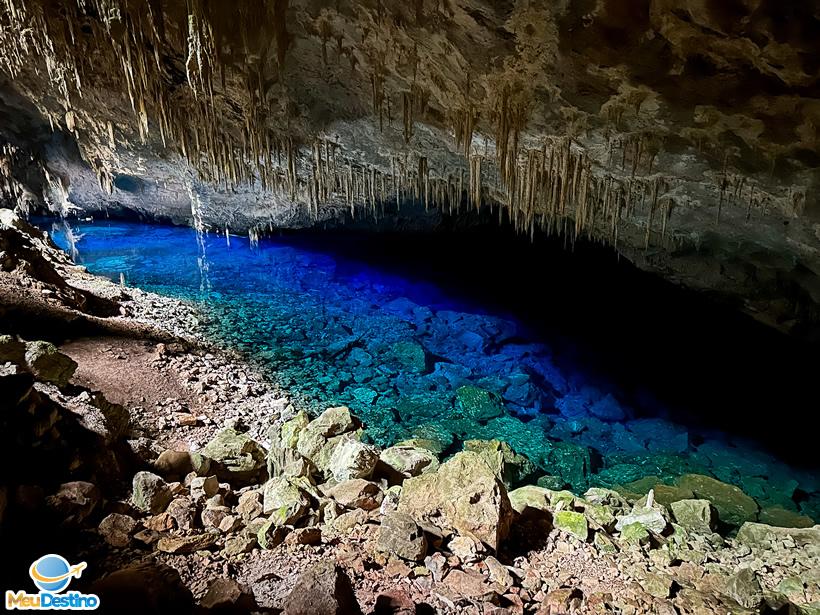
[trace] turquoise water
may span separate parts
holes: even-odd
[[[263,239],[254,247],[247,238],[206,235],[200,243],[192,229],[125,222],[73,223],[76,259],[91,271],[148,291],[198,302],[210,317],[209,330],[218,342],[244,351],[314,412],[338,403],[348,405],[367,425],[367,437],[382,446],[416,436],[437,440],[446,451],[458,451],[465,440],[499,438],[535,464],[529,482],[546,474],[545,485],[582,491],[591,486],[626,485],[629,490],[648,489],[630,484],[651,475],[670,485],[683,473],[702,473],[739,486],[765,507],[776,506],[820,518],[820,487],[815,473],[786,465],[748,440],[668,420],[661,406],[648,415],[610,378],[556,351],[551,340],[534,333],[514,316],[463,297],[420,276],[408,276],[372,262],[362,262],[293,238]],[[70,249],[64,226],[47,226],[59,246]]]

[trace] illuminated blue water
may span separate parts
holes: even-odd
[[[702,473],[739,486],[765,507],[775,507],[818,517],[818,480],[810,473],[791,469],[748,443],[697,431],[659,418],[638,418],[617,387],[555,357],[547,341],[533,337],[513,317],[491,313],[481,305],[472,305],[433,284],[390,273],[381,268],[308,247],[293,239],[264,239],[254,248],[245,237],[205,236],[204,253],[191,229],[123,222],[75,223],[77,260],[93,272],[152,292],[198,302],[210,317],[211,334],[224,345],[242,349],[313,410],[345,403],[366,422],[368,437],[383,446],[415,436],[437,440],[448,451],[458,450],[465,440],[499,438],[530,458],[545,485],[583,490],[589,486],[627,485],[627,489],[646,492],[653,479],[630,484],[652,475],[671,485],[682,473]],[[53,237],[62,248],[69,248],[64,228],[54,224]]]

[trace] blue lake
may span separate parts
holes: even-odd
[[[333,405],[347,404],[367,425],[367,437],[381,446],[416,437],[435,441],[447,452],[457,451],[466,440],[500,438],[534,463],[532,481],[539,477],[546,486],[582,491],[591,486],[622,486],[629,491],[644,492],[655,483],[673,484],[683,474],[698,472],[740,487],[764,508],[781,509],[820,518],[820,482],[814,469],[790,467],[752,440],[671,417],[659,400],[640,404],[641,395],[581,353],[567,352],[567,340],[553,339],[496,305],[469,298],[421,274],[409,275],[372,259],[352,258],[317,239],[306,241],[298,237],[264,238],[253,247],[247,238],[209,234],[200,241],[192,229],[130,222],[98,221],[72,224],[77,261],[93,272],[152,292],[197,302],[208,316],[210,335],[222,345],[241,349],[312,412]],[[42,222],[60,247],[70,249],[64,225]]]

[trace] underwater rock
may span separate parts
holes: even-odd
[[[421,374],[426,372],[428,368],[426,352],[422,346],[416,342],[407,340],[403,340],[393,344],[390,351],[391,358],[404,370],[411,373]]]
[[[757,503],[736,486],[727,484],[707,476],[695,474],[687,474],[680,477],[677,481],[678,486],[692,491],[697,498],[709,500],[717,511],[720,521],[731,526],[741,526],[744,522],[753,521],[757,518],[759,508]]]
[[[446,530],[452,530],[477,539],[495,550],[508,534],[512,518],[512,509],[503,483],[497,479],[493,471],[478,454],[464,451],[442,464],[437,471],[408,479],[404,482],[397,511],[409,514],[416,520],[426,522]]]
[[[379,457],[380,461],[394,477],[409,478],[426,472],[435,471],[439,465],[438,457],[428,449],[419,447],[402,445],[396,445],[383,450]]]
[[[676,523],[688,530],[700,533],[707,534],[712,533],[715,523],[711,504],[708,500],[686,499],[671,502],[670,507]]]
[[[469,440],[465,441],[462,449],[478,453],[493,470],[498,478],[503,481],[508,490],[528,480],[537,470],[527,457],[517,453],[505,442],[495,439],[491,440]]]
[[[576,490],[582,491],[586,488],[588,477],[591,471],[591,460],[589,450],[585,447],[568,442],[551,442],[549,451],[546,457],[547,470],[553,475],[560,476]]]
[[[596,417],[608,421],[618,421],[622,420],[626,417],[626,413],[620,404],[610,393],[603,397],[589,406],[589,412]]]
[[[334,449],[328,464],[328,470],[334,479],[338,481],[361,478],[370,478],[379,460],[379,449],[371,445],[366,444],[349,435],[344,435]]]
[[[626,423],[627,429],[634,434],[651,452],[660,453],[681,453],[687,450],[689,446],[688,432],[680,426],[660,418],[635,419]]]
[[[40,380],[52,383],[60,387],[67,385],[78,366],[74,360],[59,351],[53,344],[43,341],[26,342],[25,349],[25,362],[31,372]]]
[[[410,515],[394,511],[383,518],[378,532],[377,549],[382,552],[394,555],[409,561],[422,561],[427,553],[427,540],[425,534]]]
[[[132,486],[132,501],[135,507],[140,511],[153,514],[157,514],[163,512],[167,507],[173,496],[169,487],[162,478],[155,474],[145,471],[140,471],[133,477]]]
[[[251,482],[258,477],[266,462],[266,451],[256,442],[247,435],[228,428],[221,431],[202,449],[201,454],[212,461],[213,470],[220,479],[231,482]]]
[[[495,394],[475,386],[471,385],[466,385],[456,389],[456,411],[464,418],[475,421],[485,421],[500,416],[504,413],[504,408],[500,398]]]
[[[814,526],[814,520],[809,517],[779,506],[775,506],[762,509],[759,515],[759,522],[774,526],[790,528],[808,528]]]

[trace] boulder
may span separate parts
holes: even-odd
[[[392,344],[391,353],[394,359],[404,370],[413,373],[424,373],[428,369],[426,352],[422,346],[416,342],[403,340]]]
[[[190,473],[193,469],[190,452],[185,451],[164,450],[154,462],[154,468],[158,474],[166,478],[174,478],[183,477]]]
[[[344,435],[336,446],[329,460],[328,471],[335,480],[342,481],[359,478],[370,478],[379,460],[379,449],[374,446],[364,443],[349,435]]]
[[[793,511],[784,508],[780,506],[772,506],[761,510],[759,516],[759,521],[766,524],[780,527],[803,528],[808,528],[813,526],[815,522],[811,518]]]
[[[310,508],[310,500],[307,494],[298,486],[286,477],[276,477],[268,481],[264,486],[263,503],[263,513],[270,516],[269,520],[278,526],[291,525],[303,517]]]
[[[439,465],[438,457],[429,450],[420,447],[401,445],[396,445],[383,450],[380,454],[379,459],[390,475],[397,479],[402,479],[417,476],[425,472],[435,471]]]
[[[9,335],[0,335],[0,364],[9,362],[22,367],[25,363],[26,344]]]
[[[263,494],[256,490],[252,490],[244,493],[239,496],[236,511],[246,523],[248,523],[259,517],[264,513],[263,500]]]
[[[270,446],[267,456],[267,466],[269,477],[281,476],[288,465],[299,460],[301,456],[297,450],[297,446],[300,433],[307,427],[310,421],[306,412],[302,409],[292,418],[284,423],[275,425],[269,430]]]
[[[553,523],[556,528],[572,535],[583,541],[587,541],[589,531],[587,518],[581,513],[573,511],[562,510],[554,514]]]
[[[220,480],[231,482],[250,482],[258,477],[266,462],[266,452],[261,446],[247,435],[228,428],[221,431],[202,449],[201,454],[212,461],[212,469]]]
[[[94,512],[101,499],[101,494],[99,490],[94,484],[84,481],[72,481],[60,485],[56,493],[46,498],[46,505],[60,517],[61,524],[68,525],[79,525]]]
[[[300,574],[293,589],[283,602],[284,610],[284,615],[361,615],[361,610],[356,600],[351,581],[344,571],[334,561],[324,560],[311,565]]]
[[[512,507],[517,513],[521,514],[527,508],[543,511],[549,510],[549,502],[550,490],[545,488],[532,485],[526,485],[509,492],[508,496]]]
[[[165,511],[173,496],[168,484],[159,476],[150,472],[144,471],[140,471],[133,477],[132,486],[132,501],[135,507],[140,511],[146,513],[157,514]]]
[[[166,536],[160,539],[157,544],[157,548],[159,551],[171,554],[186,554],[201,550],[207,549],[213,545],[217,539],[217,535],[212,533],[187,536]]]
[[[739,530],[736,536],[736,542],[753,548],[764,549],[772,549],[774,544],[778,544],[787,539],[791,539],[808,557],[820,557],[820,525],[816,525],[810,528],[784,528],[767,525],[760,523],[746,522]]]
[[[220,612],[241,613],[248,613],[258,609],[252,590],[248,587],[230,578],[216,578],[210,584],[208,590],[198,603],[201,608]]]
[[[750,568],[743,568],[726,579],[724,593],[731,598],[741,606],[748,609],[757,609],[761,606],[764,597],[762,589],[757,579],[755,572]]]
[[[116,513],[112,513],[105,517],[98,526],[98,532],[109,545],[116,548],[126,547],[130,544],[132,536],[136,530],[138,523],[135,519],[127,515]]]
[[[52,383],[61,387],[67,385],[78,366],[74,360],[59,351],[53,344],[43,341],[26,342],[25,351],[25,361],[28,368],[39,380]]]
[[[486,390],[480,388],[473,385],[465,385],[460,387],[456,391],[456,410],[459,415],[466,419],[476,421],[486,421],[504,414],[504,406],[499,396]]]
[[[668,522],[663,513],[657,508],[650,508],[640,507],[635,509],[629,514],[617,516],[616,530],[622,532],[626,526],[632,525],[637,523],[646,529],[658,534],[662,533],[666,529]]]
[[[480,454],[495,472],[497,476],[509,490],[525,481],[535,473],[536,468],[526,456],[517,453],[505,442],[495,439],[490,440],[469,440],[465,442],[463,448]]]
[[[551,474],[562,478],[578,492],[586,488],[589,474],[591,470],[591,458],[588,448],[571,442],[550,442],[549,452],[546,457],[547,469]]]
[[[181,496],[173,499],[166,509],[166,511],[173,520],[178,528],[183,531],[190,531],[196,526],[197,520],[197,507],[192,498],[185,496]]]
[[[416,520],[426,522],[446,530],[453,530],[477,539],[495,550],[508,534],[512,518],[512,509],[504,486],[480,455],[464,450],[441,465],[437,471],[408,479],[404,482],[397,511],[409,514]]]
[[[711,504],[708,500],[685,499],[671,502],[671,510],[676,522],[681,526],[688,530],[699,533],[710,534],[714,527],[715,521]]]
[[[759,508],[756,502],[737,487],[707,476],[695,474],[688,474],[680,477],[677,482],[680,487],[691,490],[697,498],[709,500],[717,511],[721,522],[731,526],[738,527],[748,521],[756,521]]]
[[[377,484],[363,479],[351,479],[339,483],[334,486],[326,493],[341,505],[347,508],[360,508],[366,510],[374,510],[380,507],[383,497],[382,490]]]
[[[422,561],[427,553],[427,541],[424,533],[411,516],[397,512],[386,515],[383,519],[378,533],[377,550],[394,555],[405,560],[414,561]]]

